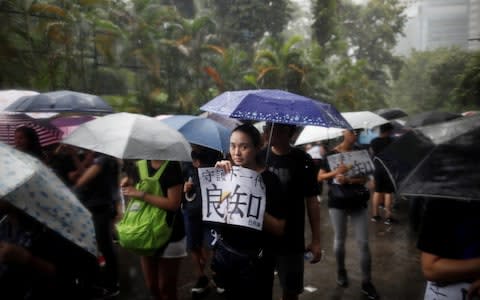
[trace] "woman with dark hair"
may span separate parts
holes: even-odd
[[[285,223],[284,217],[286,213],[285,202],[282,192],[280,181],[277,176],[266,168],[259,154],[262,144],[261,136],[257,129],[251,124],[242,124],[233,130],[230,137],[230,154],[231,160],[225,160],[217,162],[216,167],[222,168],[227,172],[231,172],[233,165],[253,170],[260,174],[265,187],[265,195],[266,199],[262,231],[237,225],[219,223],[215,230],[217,235],[211,267],[217,278],[221,278],[225,288],[227,299],[246,299],[254,293],[256,299],[272,299],[272,293],[274,270],[276,238],[283,234]]]
[[[21,151],[29,154],[43,161],[45,157],[44,156],[37,132],[33,128],[25,126],[22,126],[15,129],[14,140],[15,148]]]

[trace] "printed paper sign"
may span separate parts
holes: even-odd
[[[433,282],[427,281],[427,285],[424,298],[426,300],[445,300],[458,299],[467,300],[467,294],[470,284],[471,283],[462,283],[450,284],[445,286],[437,285]],[[474,297],[473,300],[478,299],[477,297]]]
[[[202,195],[202,217],[204,221],[232,224],[252,228],[258,230],[262,230],[266,199],[265,192],[265,187],[262,178],[260,174],[252,170],[240,167],[234,167],[231,173],[225,173],[221,168],[199,168],[198,170]]]
[[[345,175],[349,177],[361,176],[365,176],[373,173],[374,169],[373,163],[367,150],[360,150],[358,151],[354,151],[342,153],[335,154],[327,156],[328,163],[331,170],[336,169],[342,163],[349,167],[349,171]]]

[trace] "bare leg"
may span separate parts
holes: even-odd
[[[378,211],[379,205],[384,203],[384,199],[385,194],[384,193],[374,192],[372,200],[372,216],[379,216],[379,209]]]
[[[391,218],[392,216],[393,198],[393,197],[392,193],[386,193],[384,194],[385,200],[385,218]]]

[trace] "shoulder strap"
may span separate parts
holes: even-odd
[[[147,161],[145,160],[140,160],[136,162],[137,168],[139,172],[140,178],[140,179],[147,178],[148,176],[148,168]]]
[[[142,179],[149,177],[148,171],[148,167],[147,162],[146,160],[139,160],[141,161],[137,161],[137,166],[141,180]],[[153,178],[158,180],[161,176],[167,165],[168,165],[169,161],[165,161],[162,165],[157,171],[152,178]]]
[[[169,162],[170,161],[165,161],[162,165],[157,171],[153,177],[154,179],[158,180],[161,176],[163,173]]]

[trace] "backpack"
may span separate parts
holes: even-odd
[[[167,211],[152,205],[140,199],[132,197],[121,220],[116,226],[119,244],[124,248],[142,256],[151,256],[168,242],[172,232],[174,222],[167,223]],[[140,181],[136,184],[136,188],[141,191],[151,194],[163,196],[163,192],[160,185],[159,180],[168,163],[168,160],[158,169],[154,176],[148,178],[148,168],[146,160],[137,161],[137,167],[140,174]]]

